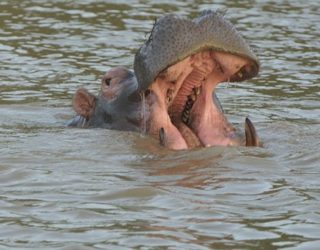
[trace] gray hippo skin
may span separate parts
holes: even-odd
[[[95,96],[84,89],[79,89],[76,93],[73,100],[73,107],[78,115],[70,122],[69,126],[86,127],[100,127],[120,130],[141,131],[160,139],[161,144],[172,149],[183,149],[221,145],[233,145],[256,146],[260,145],[254,126],[248,118],[245,119],[245,131],[244,136],[232,126],[227,120],[215,94],[215,87],[222,82],[237,82],[246,80],[256,76],[259,70],[259,62],[245,41],[230,23],[219,13],[212,11],[204,11],[197,18],[190,20],[171,14],[158,19],[153,28],[149,38],[137,52],[134,61],[134,73],[122,67],[112,69],[106,73],[101,82],[101,90],[99,95]]]

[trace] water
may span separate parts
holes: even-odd
[[[320,68],[319,62],[320,48],[320,1],[215,1],[215,5],[208,1],[131,1],[105,1],[81,0],[77,1],[13,0],[1,0],[0,5],[0,227],[0,249],[244,249],[318,249],[320,244],[320,158],[319,154]],[[226,15],[248,40],[259,56],[262,66],[260,76],[247,82],[221,85],[218,94],[229,119],[235,123],[242,125],[246,116],[251,118],[264,143],[264,148],[211,148],[191,151],[173,152],[158,146],[158,142],[138,134],[98,129],[67,129],[63,123],[72,117],[71,99],[77,88],[83,86],[94,93],[98,93],[100,77],[109,68],[122,65],[131,68],[135,51],[147,37],[155,18],[170,12],[191,16],[206,8],[228,9]]]

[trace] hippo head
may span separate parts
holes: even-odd
[[[204,11],[196,18],[192,20],[186,19],[170,14],[157,20],[152,30],[149,38],[136,53],[134,63],[134,70],[138,84],[138,91],[144,94],[144,100],[149,108],[147,123],[147,132],[155,137],[160,137],[161,143],[172,149],[184,149],[202,146],[225,145],[239,145],[256,146],[260,144],[253,125],[247,117],[245,124],[245,136],[241,136],[227,120],[223,113],[215,93],[215,87],[222,82],[237,82],[246,80],[256,76],[259,70],[259,64],[258,60],[245,41],[235,29],[231,23],[224,19],[223,15],[213,11]]]

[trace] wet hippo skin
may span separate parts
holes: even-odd
[[[82,88],[77,91],[73,100],[73,106],[77,116],[70,122],[69,126],[86,127],[101,127],[111,129],[135,131],[143,131],[151,136],[159,139],[161,145],[174,149],[184,149],[220,145],[229,146],[234,145],[259,146],[260,142],[252,122],[246,117],[245,122],[245,133],[236,130],[227,120],[215,92],[216,85],[223,82],[237,82],[249,79],[257,75],[259,70],[259,64],[258,60],[245,41],[230,23],[219,13],[212,11],[204,11],[196,18],[191,20],[170,14],[158,19],[153,28],[148,39],[137,52],[134,59],[134,73],[124,67],[118,67],[110,70],[102,77],[100,93],[96,96]]]

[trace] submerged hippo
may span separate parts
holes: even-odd
[[[212,11],[204,11],[196,18],[192,20],[185,19],[171,14],[160,18],[154,25],[149,38],[137,52],[134,61],[134,73],[122,67],[112,69],[105,74],[102,80],[100,94],[96,96],[83,89],[79,89],[74,96],[73,107],[77,114],[69,126],[86,127],[100,127],[120,130],[141,131],[159,139],[161,144],[172,149],[182,149],[220,145],[235,145],[256,146],[260,145],[254,126],[247,117],[245,121],[245,135],[241,135],[227,120],[215,94],[215,87],[222,82],[244,81],[257,75],[259,68],[258,60],[244,40],[230,23],[219,13]]]

